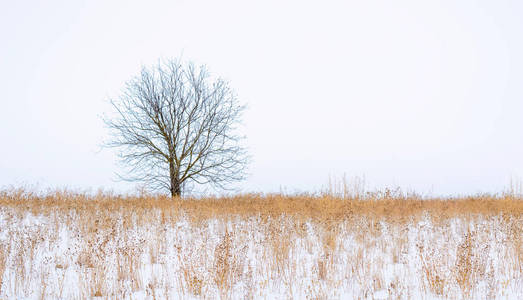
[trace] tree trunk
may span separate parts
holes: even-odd
[[[173,198],[181,196],[181,187],[178,183],[174,183],[174,185],[171,180],[171,189],[170,187],[171,197]]]
[[[178,179],[176,170],[174,162],[170,162],[169,164],[170,178],[170,190],[171,196],[172,198],[181,196],[181,184]]]

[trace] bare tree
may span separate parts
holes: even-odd
[[[241,145],[242,137],[235,133],[242,113],[245,107],[239,104],[235,94],[226,81],[210,76],[205,66],[196,67],[193,63],[182,63],[177,60],[160,61],[157,66],[150,68],[143,67],[140,75],[128,81],[121,96],[110,101],[115,111],[115,117],[104,117],[105,123],[111,131],[111,138],[104,146],[119,148],[120,161],[129,171],[127,176],[118,175],[124,180],[143,182],[150,190],[166,189],[172,197],[179,196],[192,184],[210,184],[215,187],[226,188],[229,183],[243,179],[248,158],[245,150]]]

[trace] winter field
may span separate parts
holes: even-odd
[[[120,196],[104,193],[93,195],[64,192],[41,194],[20,190],[0,191],[0,299],[321,299],[523,299],[523,198],[509,194],[445,199],[424,198],[388,191],[352,196],[329,193],[314,195],[244,195],[226,198],[172,199],[160,196]]]

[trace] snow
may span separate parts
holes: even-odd
[[[382,220],[375,222],[363,216],[331,226],[307,220],[301,225],[290,215],[266,220],[258,216],[193,221],[183,214],[171,222],[160,223],[159,213],[152,213],[150,223],[125,225],[123,218],[116,213],[108,226],[96,226],[99,219],[87,221],[73,211],[65,217],[58,213],[46,216],[28,213],[20,216],[4,208],[0,210],[0,244],[5,254],[5,266],[0,293],[0,299],[64,299],[79,298],[102,299],[109,297],[124,299],[198,299],[202,298],[233,299],[253,298],[274,299],[290,298],[365,299],[450,299],[523,299],[523,268],[515,250],[510,228],[514,225],[500,216],[488,217],[455,218],[436,224],[428,215],[404,224]],[[335,243],[328,244],[333,236]]]

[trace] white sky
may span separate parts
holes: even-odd
[[[99,144],[108,135],[99,116],[108,111],[107,98],[118,95],[124,82],[137,73],[142,64],[149,65],[161,58],[180,57],[206,64],[212,72],[227,79],[249,109],[244,116],[247,144],[253,157],[248,180],[240,184],[244,191],[316,191],[326,184],[329,176],[365,176],[370,187],[396,186],[436,194],[457,194],[500,191],[507,186],[510,177],[523,175],[523,22],[523,1],[421,1],[417,0],[301,1],[71,1],[59,1],[3,1],[0,5],[0,186],[27,184],[37,184],[41,187],[108,188],[120,191],[133,190],[133,185],[111,181],[117,168],[114,152],[107,150],[99,152]]]

